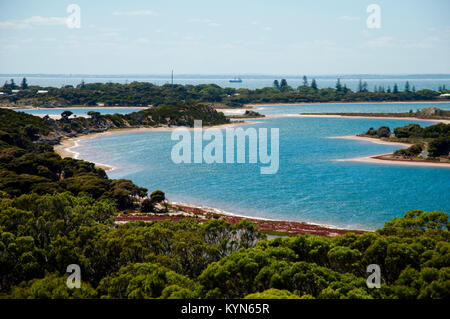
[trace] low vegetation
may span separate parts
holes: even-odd
[[[211,103],[235,107],[250,103],[288,103],[341,101],[346,102],[371,101],[375,102],[388,101],[403,101],[434,100],[447,90],[434,91],[426,89],[417,91],[407,83],[402,91],[396,83],[393,87],[377,87],[371,92],[368,88],[367,83],[361,81],[357,90],[353,91],[344,85],[338,80],[334,88],[319,88],[317,83],[314,79],[310,82],[304,77],[302,85],[296,88],[291,87],[285,79],[280,82],[275,80],[273,86],[254,90],[241,88],[223,88],[214,84],[187,85],[169,84],[159,86],[146,82],[133,82],[129,84],[109,83],[81,83],[75,87],[68,85],[61,88],[33,86],[18,86],[13,83],[5,83],[2,90],[5,94],[0,97],[0,105],[7,106],[23,106],[58,107],[78,105],[93,106],[97,105],[108,106],[142,106],[175,105],[181,101],[188,103]],[[37,90],[46,91],[46,93],[38,94]],[[11,91],[19,88],[18,92]]]
[[[438,160],[442,162],[449,162],[450,142],[450,124],[439,123],[434,125],[423,127],[417,124],[410,124],[403,127],[396,127],[392,133],[388,127],[383,126],[376,130],[371,128],[365,133],[358,136],[364,136],[378,138],[385,140],[385,141],[400,142],[412,144],[409,148],[396,151],[392,154],[396,157],[423,160]]]

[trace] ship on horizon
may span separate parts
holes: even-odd
[[[230,79],[229,82],[232,83],[242,83],[242,79],[239,77],[235,77],[234,79]]]

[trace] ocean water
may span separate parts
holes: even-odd
[[[250,127],[280,128],[280,167],[275,175],[260,175],[260,164],[222,164],[174,164],[171,159],[171,150],[176,141],[171,141],[171,132],[138,133],[104,136],[83,140],[80,147],[73,149],[80,153],[80,157],[92,161],[113,165],[118,168],[107,173],[112,178],[126,178],[152,191],[158,189],[164,190],[170,200],[190,203],[219,208],[229,212],[249,216],[310,222],[348,228],[375,229],[383,226],[385,222],[395,217],[403,216],[406,211],[413,209],[450,211],[450,168],[418,167],[335,161],[337,160],[391,152],[400,146],[382,145],[365,142],[326,138],[332,136],[353,135],[364,131],[371,127],[386,125],[392,128],[412,123],[430,126],[430,122],[402,120],[315,118],[285,118],[260,119]],[[281,113],[294,113],[304,108],[314,107],[323,112],[336,106],[328,105],[297,106],[294,112],[291,106],[274,106],[269,108]],[[397,104],[377,105],[378,110],[389,111],[394,110],[398,111],[409,110],[407,105]],[[367,104],[349,104],[338,107],[342,111],[366,111]],[[443,109],[450,109],[450,103],[440,104]]]
[[[403,90],[404,86],[407,81],[418,90],[423,89],[428,89],[435,90],[444,85],[447,89],[450,88],[450,75],[412,75],[394,76],[372,75],[350,76],[331,75],[329,76],[315,76],[318,87],[321,88],[335,87],[337,78],[340,78],[342,84],[353,90],[357,90],[360,80],[367,82],[369,90],[372,91],[375,86],[393,87],[397,83],[400,90]],[[171,83],[170,75],[116,75],[118,76],[95,75],[7,75],[1,74],[0,79],[0,85],[13,78],[16,84],[20,84],[24,76],[27,78],[28,84],[33,85],[38,85],[44,87],[61,87],[65,85],[71,85],[75,86],[79,84],[83,81],[86,83],[95,83],[99,82],[104,83],[110,82],[123,84],[135,81],[148,82],[158,85],[162,85]],[[271,87],[275,78],[279,81],[283,78],[287,79],[288,84],[294,88],[303,84],[302,75],[295,76],[277,75],[235,75],[242,78],[242,83],[231,83],[228,81],[236,76],[234,75],[179,75],[175,74],[174,84],[188,84],[193,85],[214,83],[222,87],[243,88],[253,89],[267,87]],[[313,76],[308,76],[310,82]]]

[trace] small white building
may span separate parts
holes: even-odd
[[[15,93],[21,92],[19,91],[21,90],[15,89],[10,92]]]
[[[38,89],[37,94],[44,94],[49,92],[46,90],[39,90]]]

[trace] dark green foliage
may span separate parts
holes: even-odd
[[[150,196],[150,199],[152,203],[159,203],[165,201],[165,194],[161,190],[157,190],[153,192],[152,192]]]
[[[135,263],[121,268],[116,274],[103,278],[98,289],[103,298],[128,298],[132,299],[153,298],[175,299],[186,298],[196,298],[198,294],[199,286],[196,282],[185,276],[180,275],[173,271],[156,264],[146,263]]]
[[[95,168],[95,164],[84,161],[67,158],[63,159],[53,151],[51,146],[47,144],[39,144],[40,140],[52,135],[55,131],[54,123],[50,124],[40,118],[23,113],[0,109],[0,119],[2,120],[0,128],[0,183],[0,189],[12,196],[18,196],[22,194],[36,193],[42,195],[57,192],[69,191],[75,195],[87,194],[95,199],[106,198],[113,199],[119,209],[133,208],[137,199],[146,196],[148,190],[137,186],[128,180],[109,180],[103,170]]]
[[[92,288],[90,284],[82,281],[80,289],[69,289],[66,284],[67,276],[60,276],[57,274],[50,274],[41,279],[34,279],[27,282],[23,282],[18,286],[14,286],[7,298],[20,299],[78,299],[97,298],[98,296],[97,291]]]
[[[114,228],[112,222],[115,209],[110,201],[94,201],[89,197],[75,197],[66,193],[57,195],[23,195],[14,199],[0,199],[0,296],[12,298],[72,298],[96,297],[113,298],[229,298],[244,297],[252,294],[277,297],[328,298],[448,298],[450,240],[448,215],[441,212],[410,211],[404,217],[395,219],[378,232],[360,235],[350,234],[333,238],[305,235],[261,241],[254,247],[261,236],[252,223],[244,222],[234,226],[221,220],[213,220],[202,225],[193,220],[130,223]],[[67,264],[78,263],[82,270],[84,290],[76,292],[67,290],[62,283]],[[369,289],[366,285],[366,266],[373,263],[379,264],[382,270],[382,289]]]
[[[379,129],[375,130],[374,128],[370,128],[365,134],[380,138],[389,138],[391,134],[390,129],[390,128],[385,126],[381,126]]]
[[[389,127],[384,126],[380,127],[377,131],[377,136],[381,138],[385,137],[386,138],[390,137],[391,134],[390,129]]]
[[[142,201],[140,209],[141,212],[146,213],[153,212],[154,210],[154,206],[152,200],[148,198],[147,198]]]
[[[415,144],[405,149],[398,150],[393,153],[396,156],[409,157],[413,157],[417,156],[421,153],[423,149],[423,145],[421,144]]]
[[[404,151],[404,149],[395,151],[393,155],[397,156],[408,157],[408,158],[417,156],[426,148],[428,152],[428,156],[432,159],[442,156],[449,156],[450,148],[450,124],[438,123],[438,124],[422,127],[417,124],[410,124],[403,127],[398,127],[394,129],[394,137],[390,135],[389,128],[385,127],[380,127],[376,132],[372,127],[364,134],[376,137],[389,137],[394,138],[394,141],[399,141],[414,144]]]
[[[429,143],[429,147],[428,148],[429,154],[431,157],[448,156],[450,151],[450,137],[441,137],[435,139]]]
[[[181,102],[193,102],[193,104],[215,102],[223,103],[230,106],[240,106],[245,103],[277,103],[346,101],[397,101],[432,100],[439,96],[440,92],[429,90],[420,90],[416,92],[408,90],[400,92],[396,83],[392,93],[389,87],[387,91],[379,89],[375,92],[369,92],[366,82],[361,81],[358,90],[354,92],[339,83],[335,89],[325,88],[319,89],[315,78],[311,82],[311,87],[307,86],[307,78],[297,90],[293,90],[288,84],[286,80],[282,78],[281,82],[275,80],[272,87],[268,87],[252,90],[246,89],[222,88],[214,84],[189,85],[169,84],[159,86],[144,82],[133,82],[129,84],[109,83],[82,83],[76,87],[66,86],[60,88],[32,86],[33,88],[24,89],[13,96],[0,96],[0,101],[7,103],[18,102],[25,100],[35,106],[50,105],[56,106],[83,105],[94,106],[101,102],[106,106],[142,106],[175,105]],[[44,95],[36,95],[38,89],[46,89],[48,93]],[[4,90],[12,90],[9,83]]]

